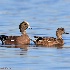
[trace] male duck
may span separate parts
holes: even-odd
[[[13,45],[11,44],[20,45],[25,45],[30,44],[30,39],[26,32],[26,29],[29,28],[30,28],[30,26],[28,22],[24,21],[21,23],[20,22],[19,28],[22,35],[20,36],[10,36],[0,35],[0,39],[2,42],[2,44],[7,45]]]
[[[62,34],[68,34],[70,33],[65,33],[65,29],[61,27],[62,28],[58,28],[56,32],[56,34],[57,38],[51,37],[43,37],[35,36],[33,37],[37,39],[33,41],[36,45],[41,45],[50,47],[51,46],[58,46],[58,45],[62,46],[64,44],[64,40],[62,38]]]

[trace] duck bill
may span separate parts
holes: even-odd
[[[68,32],[64,32],[64,34],[70,34]]]

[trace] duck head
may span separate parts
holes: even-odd
[[[57,39],[62,39],[62,34],[70,34],[66,32],[65,33],[65,29],[61,27],[62,28],[58,28],[56,32]]]
[[[22,21],[24,22],[20,23],[19,28],[21,33],[23,34],[26,30],[27,28],[32,29],[27,21]]]

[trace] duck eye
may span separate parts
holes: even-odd
[[[62,31],[64,31],[64,28],[62,28]]]
[[[24,25],[26,25],[25,23]]]

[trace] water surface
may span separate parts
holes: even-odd
[[[68,32],[70,33],[70,1],[68,0],[4,0],[0,1],[0,34],[11,35],[20,35],[19,28],[19,24],[23,21],[25,20],[28,21],[33,29],[31,30],[27,29],[27,32],[30,37],[30,38],[34,40],[33,36],[35,35],[40,36],[51,36],[56,37],[56,33],[55,33],[57,28],[60,27],[64,27],[66,32]],[[31,40],[31,44],[33,45],[26,45],[19,47],[15,48],[14,46],[1,46],[0,49],[0,70],[70,70],[70,34],[67,35],[64,34],[63,37],[65,44],[64,43],[63,48],[56,48],[52,47],[54,48],[47,47],[43,46],[45,47],[37,47]],[[1,41],[0,43],[1,45]]]

